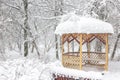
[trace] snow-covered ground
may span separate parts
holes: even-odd
[[[57,71],[59,72],[57,73],[61,72],[67,74],[66,70],[67,71],[69,72],[68,75],[72,75],[74,74],[76,75],[77,73],[81,73],[83,77],[86,76],[84,77],[90,76],[94,78],[102,78],[102,80],[119,80],[120,78],[120,69],[119,65],[120,67],[120,62],[110,62],[109,67],[109,71],[107,72],[96,72],[92,71],[88,72],[75,70],[73,69],[68,69],[61,67],[59,66],[61,66],[60,62],[57,61],[57,62],[45,64],[38,59],[30,59],[24,58],[20,58],[18,59],[3,61],[0,62],[0,80],[50,80],[52,79],[50,74],[52,70]],[[104,73],[104,75],[101,74]],[[93,76],[90,75],[94,74],[93,75]],[[74,72],[76,71],[76,73]]]
[[[51,73],[52,72],[61,73],[66,74],[70,76],[71,75],[76,75],[84,77],[90,77],[95,79],[96,78],[101,78],[103,80],[119,80],[120,78],[120,66],[119,68],[120,64],[120,61],[109,61],[109,68],[108,72],[102,71],[101,72],[97,71],[81,71],[72,69],[68,69],[67,67],[67,69],[62,67],[61,62],[62,61],[57,61],[46,63],[37,58],[25,58],[16,53],[16,52],[13,51],[9,53],[10,54],[12,55],[6,56],[8,59],[5,61],[0,61],[0,80],[52,80]],[[13,55],[12,53],[13,52]]]
[[[47,65],[49,64],[44,65],[46,64],[42,63],[39,59],[30,59],[24,58],[20,58],[18,59],[3,61],[0,62],[0,80],[51,80],[49,74],[50,76],[49,72],[50,72],[48,67]]]
[[[120,78],[120,61],[109,61],[109,68],[108,72],[106,72],[103,78],[103,80],[119,80]]]

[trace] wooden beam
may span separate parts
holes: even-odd
[[[78,35],[80,36],[80,70],[82,70],[82,34]]]
[[[87,41],[94,37],[94,35],[89,36],[91,37],[88,36],[88,38],[84,40],[84,42],[82,44],[86,43]],[[90,34],[89,33],[89,35],[90,35]],[[86,37],[87,37],[87,36],[86,35]]]
[[[106,41],[103,39],[98,35],[93,35],[104,44],[106,44]]]
[[[70,34],[64,34],[63,38],[64,38],[63,44],[64,43],[67,41],[69,42],[69,40]]]
[[[79,43],[80,43],[78,39],[77,41],[77,35],[71,35],[74,41],[75,39],[79,45]],[[72,40],[71,39],[71,41],[72,41]]]
[[[74,38],[70,40],[69,39],[69,43],[73,41],[73,40],[77,40],[76,41],[79,45],[79,40],[78,42],[77,38],[78,37]]]
[[[62,34],[62,66],[64,62],[63,53],[64,55],[64,36]]]
[[[94,37],[90,39],[89,42],[91,42],[97,37]]]
[[[108,34],[106,34],[105,38],[106,36],[106,41],[105,39],[106,43],[106,48],[105,46],[106,50],[106,57],[105,61],[106,59],[105,70],[108,71]]]

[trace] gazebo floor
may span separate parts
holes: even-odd
[[[95,71],[99,72],[104,71],[104,67],[102,66],[95,66],[87,64],[86,66],[85,64],[82,68],[82,70],[87,71]]]
[[[83,71],[95,71],[99,72],[104,71],[104,66],[100,66],[87,64],[85,65],[83,65],[82,68]],[[78,67],[68,66],[63,66],[67,68],[75,69],[79,70],[79,65]]]

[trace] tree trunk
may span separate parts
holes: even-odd
[[[74,52],[74,39],[71,44],[72,44],[72,52]]]
[[[56,45],[55,43],[56,47],[55,45],[56,53],[56,59],[59,59],[58,50],[58,42],[57,35],[55,35],[55,41]]]
[[[101,52],[102,50],[102,42],[100,40],[96,40],[96,44],[95,51],[97,52]]]
[[[37,46],[35,41],[33,41],[33,45],[35,48],[38,55],[38,58],[40,58],[40,54],[39,51],[38,46]]]
[[[118,41],[119,43],[120,34],[120,32],[117,36],[117,37],[114,47],[111,57],[111,60],[113,60],[113,58],[114,58],[117,47]]]
[[[5,59],[6,61],[5,56],[5,46],[3,34],[4,33],[0,33],[0,40],[1,38],[0,43],[0,53],[4,61]]]
[[[55,11],[54,16],[58,16],[63,14],[62,8],[63,4],[63,0],[55,0]],[[58,50],[59,46],[58,48],[58,37],[59,36],[55,35],[55,42],[56,48],[55,46],[56,54],[56,59],[59,59]],[[57,23],[57,19],[56,22],[55,28],[56,30]]]
[[[23,0],[24,8],[25,13],[23,14],[25,14],[24,19],[25,17],[24,22],[24,29],[25,27],[24,32],[24,42],[25,40],[24,45],[24,56],[26,57],[28,54],[28,43],[27,39],[28,35],[28,30],[27,32],[28,28],[28,0]]]

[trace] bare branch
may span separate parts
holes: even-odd
[[[7,4],[7,3],[0,0],[0,2],[4,4],[9,7],[13,8],[17,10],[21,13],[24,14],[24,11],[23,13],[18,5],[17,7],[10,4]]]

